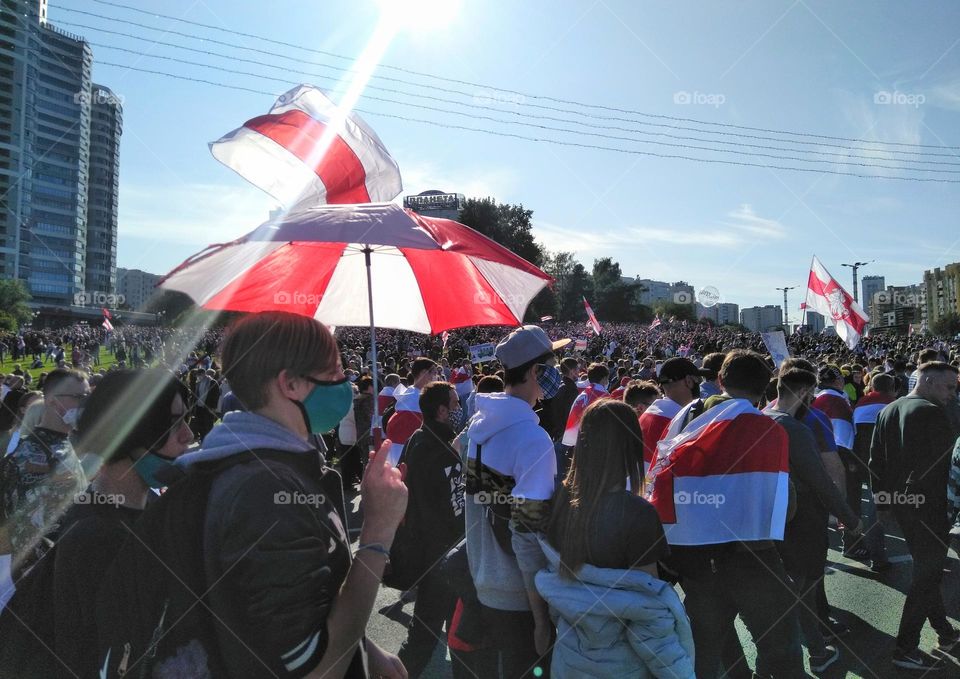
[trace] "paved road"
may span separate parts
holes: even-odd
[[[829,571],[826,577],[826,587],[828,599],[837,616],[852,628],[851,634],[839,642],[842,653],[840,661],[822,675],[827,679],[855,678],[876,679],[925,676],[922,673],[897,670],[889,661],[906,592],[911,576],[911,561],[904,542],[898,535],[888,535],[887,544],[894,566],[882,575],[875,574],[863,563],[843,558],[840,549],[839,536],[833,533],[828,557]],[[400,605],[397,591],[383,588],[378,596],[376,608],[368,627],[368,636],[389,651],[396,652],[405,638],[405,626],[412,614],[413,604]],[[960,561],[955,540],[945,572],[944,587],[948,614],[955,625],[960,626]],[[446,656],[446,649],[438,647],[432,662],[423,676],[427,679],[445,679],[451,676],[450,663]],[[928,676],[960,679],[960,660],[950,657],[944,669]],[[921,648],[930,649],[936,643],[936,635],[927,624],[922,635]],[[755,658],[755,651],[744,629],[739,628],[752,667]]]

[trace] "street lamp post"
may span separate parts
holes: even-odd
[[[796,288],[798,286],[792,286],[788,287],[782,287],[774,288],[783,292],[784,325],[785,331],[785,335],[789,335],[789,324],[788,301],[788,291]]]
[[[856,262],[852,264],[845,263],[841,265],[852,269],[853,283],[853,296],[855,302],[859,303],[858,294],[858,269],[875,261],[874,260],[863,262]]]

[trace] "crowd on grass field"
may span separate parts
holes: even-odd
[[[844,555],[862,561],[882,578],[889,568],[885,534],[898,529],[913,558],[913,574],[891,657],[869,661],[925,673],[960,648],[960,633],[948,622],[940,583],[960,504],[960,340],[927,335],[863,337],[853,351],[835,336],[799,332],[786,339],[791,357],[775,366],[759,333],[695,323],[605,324],[601,335],[588,335],[582,322],[508,328],[475,327],[432,336],[378,329],[375,366],[367,328],[336,328],[293,314],[266,312],[242,317],[226,329],[69,327],[0,336],[0,361],[14,362],[0,392],[0,675],[24,677],[253,677],[417,677],[426,669],[439,643],[448,647],[454,677],[800,677],[821,673],[840,659],[850,628],[832,612],[823,584],[831,520],[842,534]],[[380,586],[416,599],[406,639],[396,656],[380,648],[364,633]],[[748,666],[734,623],[739,616],[757,647],[755,667]],[[359,495],[363,525],[349,527],[346,503]],[[920,632],[928,620],[938,636],[934,649],[920,649]],[[471,346],[496,345],[488,361],[472,363]]]

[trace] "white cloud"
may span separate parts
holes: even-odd
[[[786,238],[787,230],[778,220],[760,217],[749,203],[743,203],[735,210],[728,213],[727,217],[734,221],[728,222],[721,222],[726,226],[745,232],[755,237],[774,239]]]

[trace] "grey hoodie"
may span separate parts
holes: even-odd
[[[182,455],[176,460],[176,464],[184,468],[196,463],[222,459],[237,453],[260,449],[267,449],[288,452],[315,452],[316,448],[312,443],[301,438],[295,433],[275,421],[252,412],[234,411],[225,414],[221,423],[213,427],[204,439],[200,450]]]

